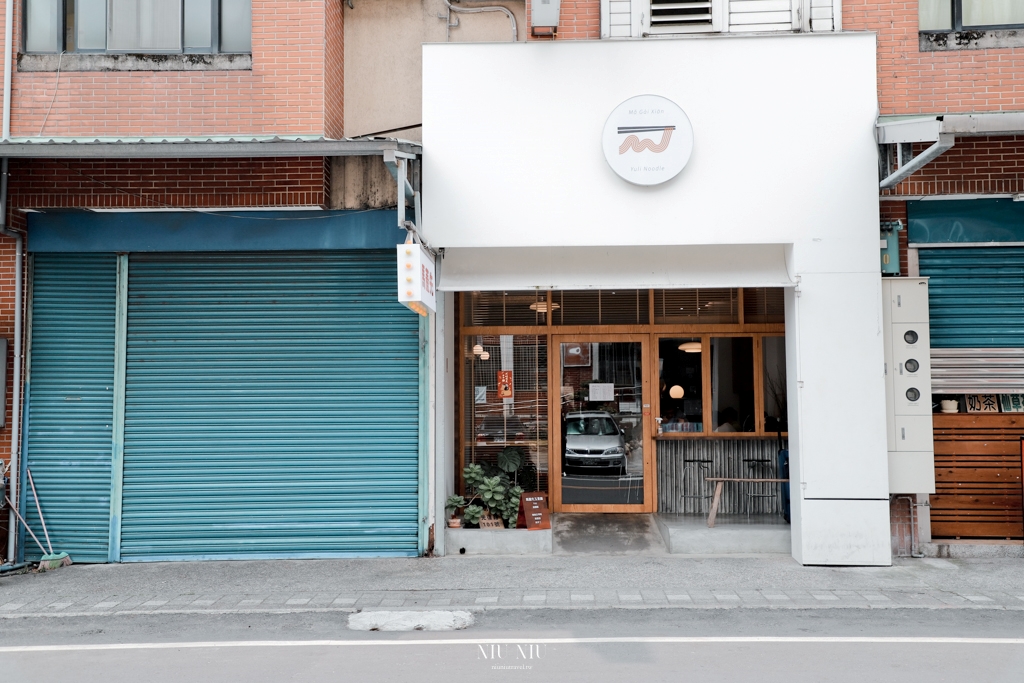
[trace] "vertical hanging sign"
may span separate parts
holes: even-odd
[[[397,246],[397,255],[398,301],[423,317],[436,310],[435,277],[434,258],[421,244],[402,244]]]
[[[498,397],[504,399],[510,399],[514,398],[513,389],[513,371],[509,370],[498,371],[497,383],[498,387]]]

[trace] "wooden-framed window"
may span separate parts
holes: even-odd
[[[654,414],[660,418],[660,438],[725,437],[760,437],[787,433],[785,346],[783,331],[748,333],[733,330],[717,331],[713,329],[701,335],[656,334],[658,388],[655,398]]]

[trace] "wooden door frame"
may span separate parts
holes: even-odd
[[[548,387],[549,494],[552,512],[654,513],[657,509],[656,462],[653,413],[652,374],[655,370],[657,361],[651,350],[653,334],[603,333],[588,332],[579,334],[554,333],[549,335],[548,360]],[[641,347],[642,389],[641,414],[643,423],[644,503],[636,505],[562,505],[561,473],[562,469],[561,392],[563,370],[560,344],[571,342],[594,343],[639,343]]]

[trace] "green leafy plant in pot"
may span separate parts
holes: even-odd
[[[457,510],[462,509],[462,521],[471,526],[478,526],[481,518],[485,514],[502,520],[507,528],[515,528],[521,497],[524,491],[519,482],[520,471],[525,469],[526,459],[522,449],[511,446],[504,449],[498,456],[496,465],[488,463],[467,465],[463,471],[465,486],[470,495],[468,499],[463,496],[450,496],[446,502],[446,512],[452,516]],[[532,467],[532,479],[536,482],[536,468]]]

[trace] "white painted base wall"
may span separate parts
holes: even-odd
[[[800,533],[796,533],[797,522],[794,517],[793,556],[800,564],[811,565],[889,566],[892,562],[889,517],[889,500],[808,500],[800,501]]]

